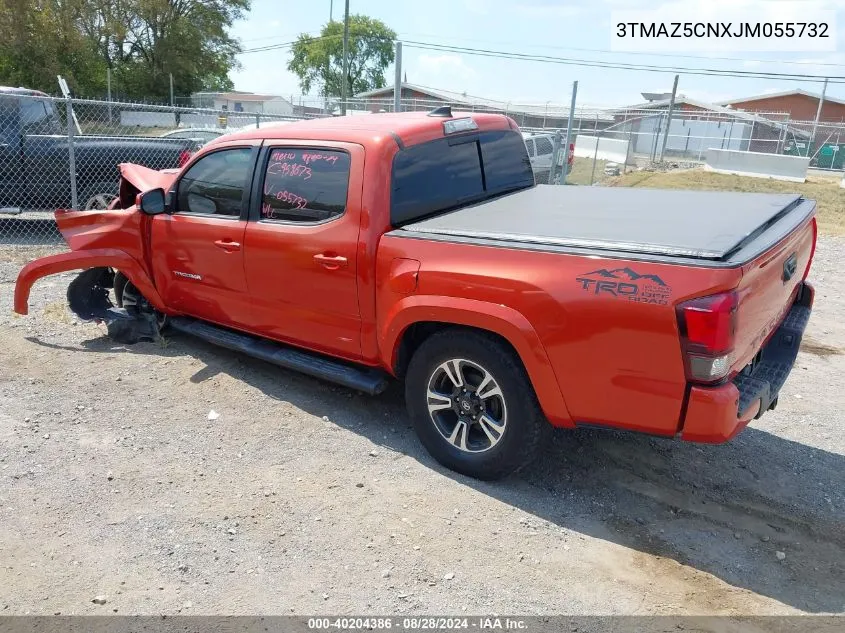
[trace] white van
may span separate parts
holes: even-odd
[[[554,142],[554,136],[551,134],[537,134],[523,133],[524,140],[535,175],[542,173],[548,174],[551,168]]]
[[[541,133],[523,133],[523,137],[535,176],[538,182],[547,183],[552,164],[554,141],[554,135]],[[570,143],[570,151],[566,161],[570,170],[571,168],[574,156],[574,143]]]

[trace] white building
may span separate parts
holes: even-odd
[[[192,101],[196,107],[209,108],[217,110],[226,110],[232,112],[255,113],[281,115],[293,115],[294,111],[293,105],[285,98],[275,95],[265,95],[246,92],[230,91],[232,92],[201,92],[192,94]]]

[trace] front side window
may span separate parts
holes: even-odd
[[[262,220],[311,223],[326,221],[343,214],[346,207],[350,165],[350,156],[346,152],[337,150],[294,148],[273,148],[269,153],[263,186],[261,212],[260,216]]]
[[[243,194],[252,165],[252,148],[238,148],[218,151],[203,157],[190,167],[180,181],[177,190],[177,211],[180,213],[237,217],[241,215]]]

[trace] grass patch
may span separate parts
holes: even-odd
[[[639,171],[604,179],[604,184],[611,186],[652,188],[772,193],[798,193],[817,202],[817,218],[820,231],[827,234],[838,235],[845,235],[845,190],[839,187],[841,176],[810,176],[805,183],[795,183],[776,180],[715,173],[697,169],[666,172],[655,172]]]
[[[576,157],[573,162],[573,166],[567,178],[567,183],[575,185],[590,185],[591,174],[593,169],[593,159],[585,157]],[[609,178],[604,175],[604,168],[608,161],[599,159],[596,163],[593,183],[603,182]]]

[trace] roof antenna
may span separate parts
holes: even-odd
[[[428,116],[437,117],[451,118],[452,116],[451,106],[447,105],[437,107],[429,112]]]

